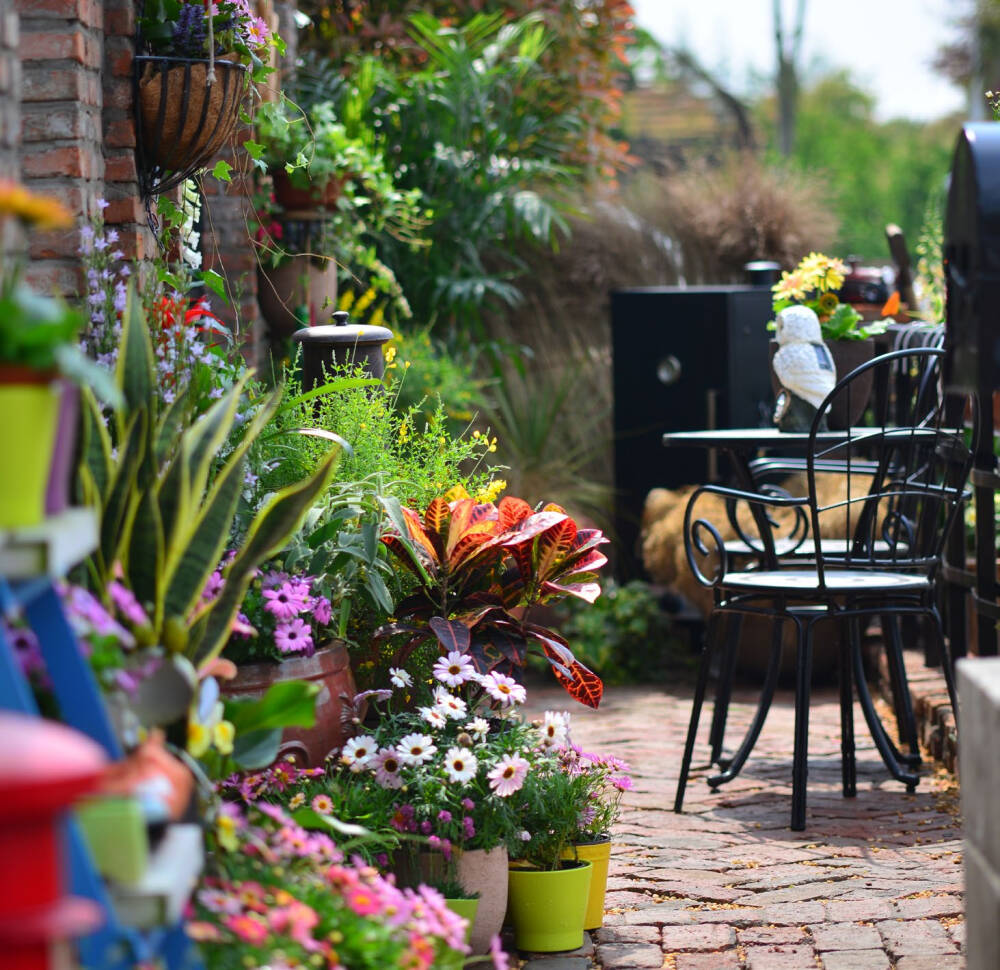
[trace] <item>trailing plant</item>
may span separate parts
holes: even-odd
[[[245,375],[202,416],[186,425],[184,394],[166,406],[161,400],[154,376],[154,353],[150,334],[134,292],[128,294],[115,377],[126,405],[114,414],[110,430],[93,396],[85,393],[79,486],[82,500],[100,509],[99,547],[87,563],[96,588],[103,591],[119,575],[136,600],[135,633],[143,644],[161,644],[170,654],[183,656],[202,667],[221,651],[257,565],[279,551],[333,475],[338,450],[328,448],[308,474],[272,494],[255,513],[238,550],[223,570],[221,585],[206,596],[206,587],[229,542],[244,479],[247,452],[274,416],[282,396],[277,390],[266,397],[233,439],[231,435],[249,375]]]
[[[597,547],[607,541],[598,529],[581,529],[563,509],[551,504],[536,510],[520,499],[505,497],[498,504],[477,502],[457,488],[450,497],[436,497],[421,514],[390,499],[383,500],[394,529],[382,539],[398,562],[415,576],[419,590],[395,606],[396,621],[379,630],[378,638],[401,637],[397,667],[422,643],[434,643],[447,652],[469,653],[479,673],[509,673],[524,665],[528,650],[540,651],[563,687],[579,702],[597,708],[604,688],[599,678],[575,658],[566,640],[555,631],[529,621],[532,607],[570,596],[593,602],[601,592],[595,572],[608,561]]]

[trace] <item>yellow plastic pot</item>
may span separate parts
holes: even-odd
[[[44,520],[47,489],[58,424],[61,387],[54,381],[30,383],[0,381],[0,508],[0,528],[24,527],[38,524]]]
[[[551,871],[513,867],[509,871],[508,896],[508,913],[515,932],[515,943],[520,950],[538,952],[551,952],[578,949],[583,943],[584,921],[593,866],[591,862],[565,862],[563,868]]]
[[[592,865],[592,875],[584,924],[584,929],[589,930],[599,929],[603,924],[604,904],[608,876],[611,842],[609,837],[590,842],[577,844],[564,851],[563,858],[589,861]]]

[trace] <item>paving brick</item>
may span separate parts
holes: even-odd
[[[810,926],[814,947],[820,951],[879,948],[883,945],[879,933],[874,926],[854,923],[830,923]]]
[[[738,931],[738,940],[741,945],[764,944],[795,944],[803,942],[805,938],[805,928],[800,926],[756,926],[743,928]]]
[[[606,925],[595,932],[595,936],[597,944],[608,943],[659,943],[662,934],[658,927],[645,925],[610,926]]]
[[[663,956],[660,947],[652,944],[602,944],[597,947],[597,957],[604,970],[640,970],[640,968],[661,968],[663,963]]]
[[[591,965],[589,960],[583,957],[549,956],[535,956],[523,964],[522,970],[588,970]]]
[[[674,963],[675,970],[740,970],[741,964],[738,952],[734,950],[712,953],[683,953],[677,954]]]
[[[952,955],[935,954],[931,955],[908,955],[901,958],[895,965],[894,970],[965,970],[966,966],[965,958],[957,954]]]
[[[807,945],[773,945],[771,946],[752,946],[746,948],[746,960],[747,970],[816,970],[816,962],[812,947]]]
[[[681,926],[663,926],[661,946],[665,952],[704,950],[719,950],[736,944],[736,932],[731,926],[720,924]]]
[[[863,950],[855,949],[849,950],[833,951],[822,953],[821,958],[823,970],[890,970],[890,959],[882,949],[871,949]]]
[[[890,955],[896,957],[912,955],[945,954],[956,952],[956,946],[945,927],[935,920],[899,920],[880,922],[876,924]]]

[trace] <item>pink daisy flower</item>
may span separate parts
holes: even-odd
[[[402,766],[402,760],[393,747],[380,749],[374,760],[375,780],[385,789],[399,789],[402,785],[402,779],[400,773]]]
[[[469,656],[458,651],[451,651],[445,656],[438,659],[433,669],[433,676],[440,681],[450,687],[457,687],[470,680],[474,679],[476,673]]]
[[[315,601],[313,607],[313,616],[320,625],[325,626],[330,623],[332,615],[332,610],[330,600],[323,596],[319,596]]]
[[[493,769],[487,774],[490,784],[490,788],[500,797],[508,797],[518,791],[523,785],[530,763],[525,759],[516,755],[504,755]]]
[[[312,649],[313,643],[310,630],[306,623],[299,616],[290,622],[279,624],[275,631],[275,644],[282,653],[299,653],[308,651]]]
[[[298,616],[304,606],[304,600],[290,583],[284,583],[276,588],[264,588],[263,595],[265,600],[264,609],[273,614],[277,620],[290,620]]]
[[[526,698],[526,692],[524,687],[516,682],[512,677],[496,672],[492,672],[483,676],[480,681],[481,685],[492,698],[500,703],[501,707],[505,707],[524,702]]]

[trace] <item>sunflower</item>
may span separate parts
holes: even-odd
[[[818,315],[822,317],[831,315],[836,309],[840,302],[835,293],[827,291],[821,294],[817,302],[816,310]]]

